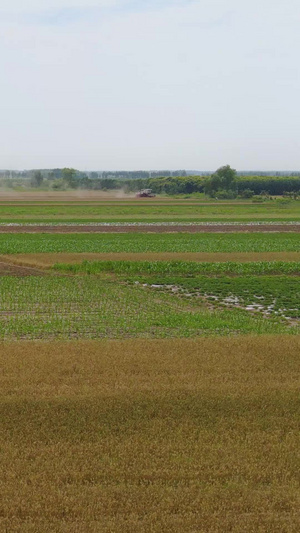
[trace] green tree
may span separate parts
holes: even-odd
[[[42,185],[43,181],[43,176],[40,170],[36,170],[38,171],[34,171],[31,181],[31,186],[34,187],[39,187]]]
[[[62,177],[68,186],[68,187],[72,188],[76,188],[77,184],[76,179],[76,170],[72,168],[63,168],[62,171]]]
[[[233,194],[236,190],[236,170],[231,168],[230,165],[226,165],[219,168],[207,181],[205,185],[205,192],[213,197],[218,191],[229,191]]]

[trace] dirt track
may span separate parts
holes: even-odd
[[[39,225],[29,225],[11,226],[7,225],[0,226],[0,233],[175,233],[179,232],[186,233],[233,233],[237,232],[256,233],[287,232],[300,233],[300,224],[255,224],[251,225],[243,224],[211,224],[171,225],[129,225],[124,224],[120,225],[103,226],[99,225],[59,225],[55,226]]]
[[[25,266],[8,263],[0,261],[0,277],[3,276],[17,276],[21,277],[26,276],[40,276],[44,275],[44,272],[36,268],[29,267]]]

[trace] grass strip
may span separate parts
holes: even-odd
[[[264,261],[244,263],[234,262],[213,262],[213,263],[185,261],[93,261],[85,260],[80,263],[69,264],[59,263],[53,265],[53,269],[61,272],[84,273],[91,275],[107,272],[127,275],[140,274],[153,275],[151,274],[193,276],[200,274],[215,275],[232,274],[239,275],[264,275],[268,274],[281,275],[300,274],[300,262],[270,261]]]

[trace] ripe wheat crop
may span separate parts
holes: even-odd
[[[230,532],[297,533],[300,527],[299,508],[299,379],[299,337],[268,336],[227,339],[169,340],[139,340],[90,342],[0,344],[0,437],[2,474],[0,480],[1,502],[0,531],[18,533],[134,533]]]

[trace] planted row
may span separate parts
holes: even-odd
[[[198,274],[217,275],[229,274],[244,275],[258,274],[262,275],[267,274],[300,274],[300,262],[270,261],[251,262],[247,263],[231,262],[216,262],[212,263],[204,262],[180,261],[91,261],[85,260],[77,264],[70,264],[58,263],[53,266],[53,269],[64,272],[94,274],[98,274],[102,272],[108,272],[127,275],[144,274],[150,275],[154,274],[169,275],[175,274],[184,275],[190,277]]]
[[[175,252],[208,252],[212,253],[221,252],[289,252],[300,251],[300,233],[257,233],[199,234],[179,233],[153,234],[149,233],[95,234],[0,234],[0,254],[31,253],[54,253],[58,252],[75,253],[112,253],[127,252],[132,253],[155,252],[164,253]]]
[[[157,293],[144,287],[123,284],[116,282],[104,282],[98,279],[87,277],[75,277],[53,276],[20,278],[7,276],[0,278],[0,339],[49,339],[150,337],[155,338],[180,337],[193,337],[207,335],[226,335],[242,333],[283,333],[289,330],[277,320],[267,320],[262,317],[253,317],[243,310],[212,310],[198,302],[191,306],[180,300],[175,294]]]
[[[213,305],[217,306],[220,304],[230,307],[236,307],[260,311],[270,316],[278,316],[284,318],[300,319],[300,283],[298,277],[278,276],[249,276],[245,277],[230,277],[226,276],[220,277],[198,276],[193,278],[169,276],[161,277],[152,280],[151,285],[157,289],[163,290],[174,290],[176,287],[177,294],[192,297],[203,297]]]

